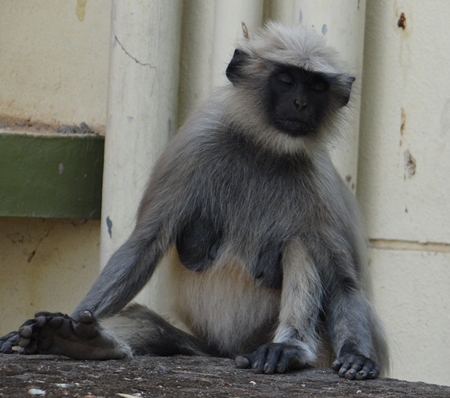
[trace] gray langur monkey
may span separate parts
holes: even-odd
[[[364,293],[363,282],[366,263],[364,256],[365,241],[354,197],[338,175],[327,154],[327,141],[336,134],[342,108],[348,104],[354,77],[346,73],[334,50],[327,47],[318,35],[299,27],[289,28],[270,22],[255,38],[247,40],[238,47],[226,71],[229,83],[215,92],[207,103],[185,123],[156,164],[138,210],[136,225],[130,237],[113,255],[88,293],[70,317],[60,313],[41,312],[0,340],[1,352],[10,352],[17,343],[26,354],[61,354],[77,359],[115,359],[143,355],[208,355],[234,357],[239,368],[252,368],[258,373],[281,373],[336,358],[331,365],[341,377],[352,379],[376,378],[387,361],[387,349],[381,326]],[[170,257],[160,300],[171,303],[172,315],[187,328],[188,333],[176,327],[151,310],[136,304],[127,305],[146,284],[163,257]]]

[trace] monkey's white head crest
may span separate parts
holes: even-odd
[[[265,26],[254,38],[247,39],[238,44],[239,49],[249,54],[254,61],[254,66],[259,73],[261,73],[261,69],[271,63],[283,63],[302,68],[308,70],[330,74],[345,74],[347,67],[340,59],[336,51],[332,48],[328,46],[323,38],[310,29],[300,26],[288,26],[273,22],[269,22]]]
[[[238,45],[226,72],[228,79],[233,85],[222,91],[221,107],[225,107],[228,120],[232,120],[236,126],[241,126],[243,132],[266,147],[269,146],[278,152],[316,152],[317,145],[328,144],[330,135],[337,136],[342,110],[349,103],[354,77],[347,73],[345,64],[339,60],[337,52],[326,44],[323,38],[311,30],[300,26],[292,27],[270,22],[253,38],[247,39]]]

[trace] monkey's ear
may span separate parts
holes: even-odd
[[[235,85],[244,77],[243,69],[246,63],[249,56],[246,52],[238,49],[235,49],[232,59],[229,64],[226,70],[226,75],[229,81]]]
[[[341,107],[343,107],[347,105],[349,101],[353,82],[355,81],[355,77],[348,75],[342,75],[337,79],[339,80],[340,92],[338,98]]]

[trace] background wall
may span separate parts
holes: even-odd
[[[2,319],[0,327],[0,336],[16,328],[40,310],[71,312],[75,304],[84,296],[93,280],[98,274],[99,242],[99,222],[82,220],[61,220],[0,217],[0,312]]]
[[[341,3],[365,14],[363,83],[356,95],[362,99],[357,186],[370,240],[370,267],[373,278],[373,299],[388,332],[392,353],[392,377],[450,385],[450,377],[447,364],[450,353],[450,221],[450,207],[446,201],[450,188],[448,176],[450,169],[450,80],[449,76],[450,38],[446,30],[450,4],[447,0],[381,0],[368,2],[348,0]],[[83,121],[100,130],[115,128],[107,120],[107,86],[110,85],[110,106],[115,73],[108,75],[111,48],[117,43],[111,30],[111,2],[104,0],[57,1],[0,0],[0,115],[49,123],[79,124]],[[0,334],[6,333],[41,309],[70,312],[99,272],[99,221],[2,218],[0,224],[0,308],[2,318]],[[179,124],[204,98],[217,81],[217,70],[226,66],[225,58],[216,65],[214,53],[231,54],[235,40],[242,35],[241,23],[246,22],[251,28],[261,25],[266,17],[294,23],[313,6],[310,0],[292,0],[237,2],[231,7],[224,7],[224,1],[194,0],[177,1],[176,11],[166,12],[167,2],[154,0],[151,7],[161,6],[162,19],[180,24],[175,37],[159,34],[156,46],[177,46],[180,54],[171,56],[180,65],[178,87],[170,88],[178,107],[178,122],[173,118],[174,125]],[[134,66],[133,78],[144,72],[146,55],[153,54],[154,48],[125,47],[130,64]],[[122,192],[114,192],[115,207],[123,210],[123,237],[132,228],[135,209],[130,209]],[[317,23],[327,18],[331,2],[315,0]],[[161,105],[160,94],[147,97],[148,106],[158,110]],[[167,69],[151,70],[150,82],[167,76]],[[148,169],[156,157],[155,146],[149,145]],[[121,243],[122,238],[103,244],[107,252]],[[109,173],[120,176],[121,166],[116,163]],[[145,111],[136,116],[146,125]],[[160,132],[167,137],[168,125]],[[134,6],[138,7],[142,0],[134,0]],[[345,138],[340,146],[347,150]],[[336,38],[340,33],[336,30],[331,37]],[[216,24],[217,19],[229,23]],[[314,24],[306,18],[303,23]],[[131,152],[129,162],[135,161]]]
[[[0,114],[49,123],[79,124],[84,121],[94,128],[105,128],[111,5],[111,1],[75,1],[41,0],[35,1],[19,0],[15,1],[1,0],[0,5],[0,46],[2,54],[0,58],[0,83],[1,87],[0,104]]]
[[[450,378],[447,363],[450,353],[450,207],[448,199],[450,190],[450,36],[447,31],[446,17],[450,12],[450,2],[445,0],[417,1],[368,1],[367,3],[358,182],[358,195],[366,220],[371,247],[369,254],[374,286],[374,298],[389,335],[392,358],[392,376],[410,380],[422,380],[450,385]]]

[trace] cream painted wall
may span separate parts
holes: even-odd
[[[450,208],[448,199],[450,192],[450,40],[447,17],[450,13],[450,2],[446,0],[379,0],[367,2],[359,168],[358,173],[358,194],[367,222],[368,233],[372,248],[369,252],[374,285],[375,302],[386,325],[392,352],[392,377],[450,385],[450,375],[448,363],[450,351]]]
[[[0,114],[50,123],[79,124],[84,121],[92,127],[104,129],[105,123],[106,105],[111,4],[110,0],[64,0],[32,0],[1,0],[0,5],[0,85],[1,89],[0,102]]]
[[[35,312],[40,310],[70,312],[87,291],[89,286],[98,274],[99,250],[99,221],[38,219],[26,218],[9,218],[1,217],[0,222],[0,311],[1,317],[0,336],[18,328],[25,320],[33,316]]]
[[[13,0],[0,0],[0,116],[9,116],[23,120],[40,121],[46,123],[80,124],[84,122],[98,130],[104,130],[106,122],[106,107],[108,72],[111,2],[107,0],[91,0],[87,2],[72,0]],[[70,312],[83,296],[99,271],[99,252],[100,222],[10,218],[0,218],[0,336],[14,329],[37,311],[44,309]]]

